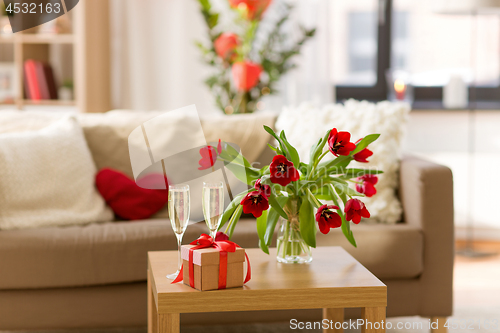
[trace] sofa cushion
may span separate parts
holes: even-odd
[[[168,221],[159,219],[134,222],[121,222],[94,224],[86,226],[56,227],[4,231],[0,233],[0,289],[20,289],[83,286],[142,281],[146,280],[147,251],[176,250],[176,239]],[[326,235],[318,234],[318,246],[341,245],[380,279],[412,278],[418,276],[422,271],[423,234],[419,229],[403,224],[393,226],[385,225],[360,225],[355,226],[354,232],[359,245],[356,249],[346,242],[342,234],[335,230]],[[246,248],[257,247],[258,238],[254,219],[242,219],[236,227],[233,241]],[[207,229],[204,223],[188,225],[183,243],[185,244],[195,239]],[[273,263],[276,258],[269,258]]]
[[[383,171],[376,186],[377,194],[372,197],[366,197],[362,198],[372,216],[383,223],[393,224],[400,221],[402,208],[397,196],[399,162],[404,131],[410,109],[409,105],[405,103],[393,103],[385,101],[376,104],[363,101],[348,100],[343,104],[327,104],[320,108],[311,103],[305,103],[297,107],[290,107],[284,108],[276,124],[277,130],[285,130],[287,137],[291,144],[295,146],[303,162],[308,162],[310,148],[328,130],[335,128],[344,131],[349,131],[353,142],[369,134],[381,133],[377,141],[369,145],[369,149],[373,151],[373,155],[368,158],[369,163],[351,162],[350,167],[357,168],[365,168]],[[335,157],[331,154],[327,154],[324,159],[330,159]]]
[[[358,225],[351,225],[357,244],[357,249],[348,242],[339,228],[332,230],[326,235],[319,233],[317,235],[317,246],[331,246],[336,245],[341,246],[376,276],[380,279],[414,278],[420,275],[423,270],[423,248],[424,238],[422,230],[420,228],[403,223],[392,225],[362,223]]]
[[[117,216],[126,220],[134,220],[147,219],[164,207],[168,201],[168,191],[161,188],[168,188],[168,179],[162,174],[149,174],[137,180],[137,183],[126,175],[118,171],[108,168],[104,168],[98,172],[95,178],[95,183],[99,192],[106,202]]]
[[[80,126],[73,117],[67,116],[40,130],[0,134],[0,229],[13,229],[82,224],[107,221],[113,217],[112,213],[94,187],[94,178],[96,169]]]

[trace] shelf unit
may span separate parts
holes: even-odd
[[[13,45],[13,58],[18,80],[14,104],[21,110],[26,106],[40,105],[47,106],[75,106],[79,112],[104,112],[110,110],[111,106],[110,99],[110,78],[109,67],[110,63],[109,54],[109,0],[80,0],[77,6],[67,14],[72,16],[72,34],[55,34],[33,33],[28,30],[8,35],[0,34],[0,47],[9,44]],[[71,51],[64,52],[71,55],[69,60],[67,56],[63,60],[72,62],[71,68],[74,85],[74,100],[70,101],[56,100],[29,100],[24,98],[24,61],[29,58],[47,62],[54,66],[61,65],[50,61],[53,46],[69,45]],[[61,84],[62,77],[56,77],[57,84]]]

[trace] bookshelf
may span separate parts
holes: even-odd
[[[111,109],[110,96],[110,78],[109,67],[110,63],[109,12],[109,0],[80,0],[77,6],[68,13],[72,24],[72,32],[67,34],[38,33],[33,29],[12,34],[0,34],[0,62],[13,62],[16,71],[17,81],[15,92],[15,99],[10,103],[22,111],[27,106],[68,106],[73,107],[80,112],[105,112]],[[63,81],[69,79],[73,81],[73,100],[54,100],[50,99],[38,100],[26,99],[24,92],[24,62],[27,58],[49,63],[54,69],[56,83],[59,88]]]

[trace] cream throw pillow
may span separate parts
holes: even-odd
[[[81,127],[73,117],[65,117],[40,130],[24,132],[0,134],[0,229],[13,229],[84,224],[95,222],[109,221],[113,219],[113,214],[95,189],[94,180],[96,169],[85,141]]]
[[[362,101],[349,100],[343,104],[331,104],[320,107],[316,107],[312,104],[305,103],[295,108],[285,108],[279,117],[276,126],[279,131],[284,129],[291,144],[296,147],[303,162],[308,162],[310,149],[327,130],[335,127],[340,131],[349,131],[353,142],[369,134],[376,133],[382,134],[378,140],[368,147],[374,154],[368,158],[369,163],[351,162],[350,167],[376,169],[383,170],[384,174],[380,175],[376,186],[377,194],[370,198],[366,197],[361,199],[366,205],[372,217],[383,223],[395,223],[400,220],[402,208],[396,193],[398,185],[399,162],[401,154],[401,145],[410,109],[409,105],[405,103],[393,103],[385,101],[376,104]],[[332,154],[327,154],[328,158],[333,158]]]

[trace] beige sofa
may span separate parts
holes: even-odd
[[[148,251],[171,250],[176,248],[175,237],[166,219],[151,219],[146,221],[104,223],[79,226],[0,231],[0,330],[117,327],[146,326],[146,257]],[[449,316],[452,312],[453,231],[453,183],[450,169],[415,157],[406,156],[401,160],[399,193],[404,209],[404,221],[395,225],[374,224],[360,224],[353,227],[359,248],[352,248],[340,232],[335,231],[327,235],[318,234],[318,246],[341,245],[388,286],[388,316]],[[116,168],[131,174],[127,151],[127,135],[137,124],[108,120],[105,115],[89,115],[79,116],[91,151],[98,168],[107,167]],[[322,318],[319,310],[299,311],[284,311],[235,313],[231,316],[187,314],[181,317],[182,325],[208,323],[288,321],[292,318],[308,320]],[[216,133],[215,129],[261,127],[262,123],[273,125],[275,118],[261,115],[258,121],[248,116],[241,125],[237,118],[228,118],[216,124],[208,119],[201,122],[206,133]],[[257,247],[258,241],[254,219],[241,220],[236,228],[234,240],[243,247]],[[187,228],[185,241],[193,239],[206,230],[202,223]],[[246,136],[247,142],[237,142],[240,138],[233,138],[245,152],[245,145],[253,145],[256,139]],[[258,160],[268,163],[271,157],[269,150],[263,150]],[[32,122],[33,127],[41,126],[53,116]]]

